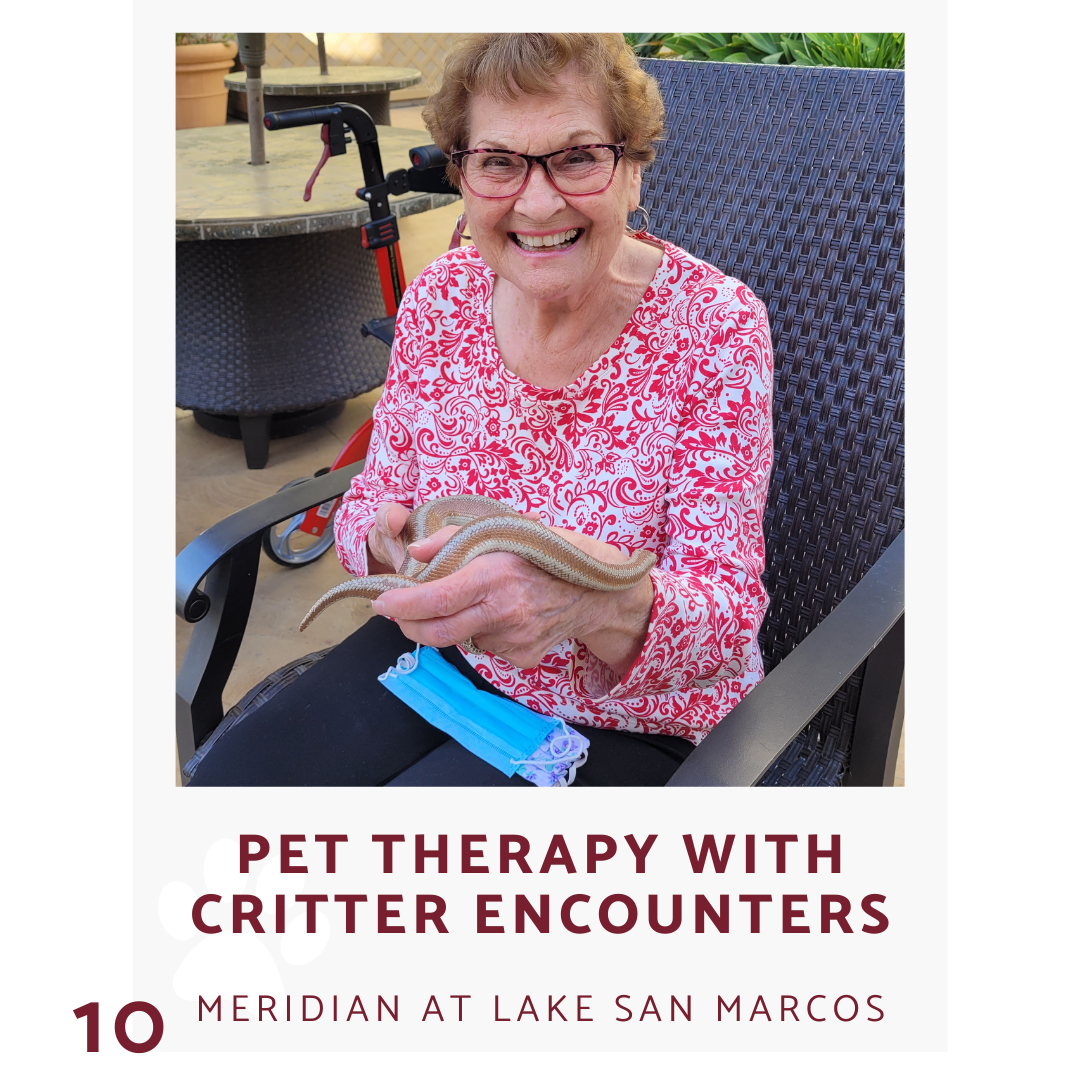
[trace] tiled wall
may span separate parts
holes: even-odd
[[[328,65],[365,65],[413,67],[422,73],[423,81],[412,87],[392,92],[390,100],[409,100],[428,97],[438,85],[442,72],[445,55],[455,36],[451,34],[425,34],[325,33]],[[267,33],[267,67],[318,66],[318,54],[315,33]]]

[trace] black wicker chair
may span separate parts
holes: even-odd
[[[774,415],[776,454],[766,516],[768,614],[760,636],[768,676],[696,749],[671,779],[670,785],[891,785],[903,716],[903,72],[645,61],[661,86],[668,112],[668,137],[645,177],[644,203],[652,216],[652,231],[746,282],[764,302],[771,318],[776,364]],[[181,761],[186,761],[222,719],[221,693],[238,650],[253,594],[263,528],[346,490],[356,466],[312,480],[238,513],[204,533],[178,556],[177,612],[197,625],[178,683],[177,735]]]

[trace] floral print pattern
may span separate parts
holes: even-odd
[[[680,736],[697,743],[763,676],[757,636],[769,600],[760,578],[764,567],[763,516],[772,457],[772,350],[766,308],[744,284],[667,243],[663,259],[634,314],[610,348],[574,382],[557,390],[534,387],[503,367],[490,321],[494,276],[473,247],[449,251],[424,270],[406,290],[397,318],[393,352],[364,472],[354,480],[336,517],[336,536],[341,563],[354,575],[366,574],[366,538],[380,503],[391,500],[411,507],[438,496],[475,493],[503,501],[522,511],[539,511],[542,521],[594,536],[628,553],[643,546],[657,554],[654,604],[642,653],[622,680],[579,641],[564,641],[532,669],[522,670],[494,656],[464,655],[487,681],[535,711],[583,725]]]

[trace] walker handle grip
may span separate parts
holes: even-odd
[[[340,109],[336,106],[321,106],[317,107],[285,110],[266,113],[264,117],[264,124],[268,130],[274,130],[319,124],[326,124],[335,116],[340,114]]]
[[[425,146],[410,148],[409,153],[410,161],[414,168],[422,170],[448,165],[448,159],[436,145],[430,144]]]

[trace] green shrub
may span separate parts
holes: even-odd
[[[638,56],[647,57],[656,57],[665,44],[665,40],[673,35],[665,33],[626,33],[624,37]]]
[[[904,33],[782,33],[745,33],[631,34],[625,35],[640,56],[672,55],[688,60],[708,60],[732,62],[868,68],[904,68]]]

